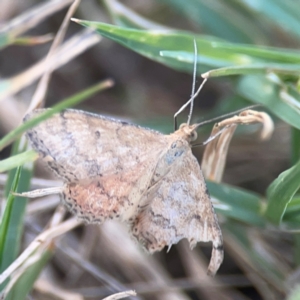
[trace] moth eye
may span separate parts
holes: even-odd
[[[191,135],[190,139],[191,137],[191,142],[194,142],[197,138],[197,132],[196,131],[192,131]]]

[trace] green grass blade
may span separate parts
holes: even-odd
[[[300,131],[299,129],[291,128],[291,165],[295,164],[300,158]]]
[[[215,58],[202,55],[198,55],[197,61],[199,65],[205,65],[212,68],[221,66],[223,68],[220,68],[207,72],[206,77],[216,77],[234,75],[257,74],[265,74],[271,72],[281,73],[294,75],[298,75],[300,71],[300,64],[275,63],[267,61],[263,62],[256,62],[254,58],[248,61],[238,60],[233,60],[232,62]],[[160,53],[163,57],[167,57],[171,59],[189,64],[193,63],[194,56],[192,53],[180,51],[161,51]],[[238,66],[234,65],[227,66],[232,63],[239,64]]]
[[[27,10],[18,15],[14,18],[9,18],[6,22],[2,22],[1,26],[0,35],[0,49],[14,43],[17,38],[25,32],[37,27],[39,23],[43,22],[46,18],[68,5],[68,1],[62,2],[61,3],[49,1],[50,2],[42,2]]]
[[[197,24],[199,24],[201,29],[209,33],[235,42],[252,43],[255,41],[266,41],[266,37],[262,33],[261,27],[255,22],[253,22],[252,15],[241,6],[237,9],[236,5],[230,1],[214,0],[210,1],[188,0],[184,1],[178,0],[163,0],[162,2],[167,4],[182,15],[184,15],[187,19],[192,20]]]
[[[48,249],[46,249],[39,260],[26,269],[26,272],[22,274],[15,284],[11,291],[8,293],[7,298],[8,299],[12,300],[16,299],[20,300],[27,299],[27,296],[29,292],[30,292],[32,288],[34,283],[42,270],[54,253]]]
[[[1,273],[7,266],[6,265],[4,253],[5,244],[6,244],[8,238],[9,226],[10,222],[12,218],[13,206],[15,200],[15,196],[11,194],[9,194],[6,202],[6,206],[3,215],[0,226],[0,269]],[[15,173],[11,189],[14,192],[16,192],[20,179],[21,172],[21,168],[19,167]]]
[[[4,33],[1,33],[0,36],[0,49],[5,47],[9,45],[10,44],[10,40],[8,34]]]
[[[263,227],[265,225],[265,221],[261,214],[262,211],[261,198],[258,194],[223,184],[218,184],[213,182],[207,181],[207,185],[212,197],[218,200],[222,205],[216,205],[216,210],[225,216],[242,222],[247,224],[252,225],[259,227]]]
[[[282,221],[285,225],[289,225],[285,227],[287,228],[289,227],[292,228],[297,228],[299,227],[300,219],[300,195],[298,194],[299,195],[296,194],[287,205],[287,208],[283,217],[283,221]]]
[[[10,194],[12,177],[16,177],[16,170],[14,169],[9,172],[5,193],[9,197],[7,198],[14,197],[13,201],[10,206],[10,212],[9,217],[5,231],[4,239],[1,250],[1,267],[0,272],[4,271],[16,258],[18,256],[22,237],[25,212],[28,200],[22,197],[15,197]],[[9,294],[5,299],[9,300],[18,299],[25,299],[28,291],[32,289],[33,284],[43,266],[45,265],[46,261],[42,259],[37,261],[33,266],[29,267],[25,274],[20,277],[15,283],[13,288]],[[16,192],[29,191],[30,181],[32,175],[32,166],[34,165],[27,160],[22,170]],[[17,159],[23,156],[23,160],[27,154],[37,156],[33,151],[24,152],[19,155],[14,155],[14,154],[24,150],[25,144],[17,141],[14,145],[11,158]],[[7,281],[1,285],[0,290],[4,288],[7,283]]]
[[[291,0],[282,1],[280,0],[272,0],[256,1],[258,2],[252,1],[244,1],[242,2],[250,8],[256,15],[258,14],[267,18],[268,18],[268,21],[273,23],[285,30],[289,35],[292,34],[300,39],[300,31],[299,33],[300,22],[299,17],[300,13],[300,9],[299,2]]]
[[[209,75],[206,77],[216,77],[234,75],[238,75],[259,74],[265,74],[270,72],[288,74],[297,76],[300,72],[300,64],[284,64],[268,63],[264,63],[258,64],[254,63],[249,65],[243,66],[232,66],[209,71],[207,75]]]
[[[299,73],[300,59],[300,52],[294,50],[229,43],[216,38],[198,35],[188,32],[168,30],[140,30],[120,27],[108,24],[74,19],[77,23],[95,30],[101,35],[111,39],[140,54],[176,69],[188,71],[192,70],[194,54],[193,41],[195,39],[197,43],[197,47],[200,51],[199,61],[200,65],[199,71],[202,72],[209,70],[208,66],[216,68],[233,66],[245,68],[253,66],[253,70],[246,70],[250,72],[267,69],[270,65],[275,69],[283,69],[284,72]],[[170,51],[176,51],[175,57],[181,55],[177,60],[171,57]],[[236,73],[242,71],[237,68]],[[170,55],[161,56],[161,53]]]
[[[292,199],[295,194],[300,187],[300,160],[296,165],[280,174],[277,179],[274,180],[267,190],[267,198],[268,202],[267,207],[265,212],[265,216],[268,220],[276,225],[280,225],[281,221],[289,203]]]
[[[12,156],[4,160],[0,161],[0,173],[14,168],[22,165],[28,162],[30,162],[34,161],[38,158],[38,154],[33,150],[28,150],[30,151],[23,152],[19,154]]]
[[[12,203],[11,213],[7,230],[5,242],[3,246],[2,261],[0,272],[7,268],[14,260],[17,256],[19,252],[20,245],[23,228],[23,221],[26,208],[27,204],[27,199],[22,197],[14,197]],[[20,179],[18,185],[17,192],[28,191],[30,184],[30,180],[32,176],[32,164],[25,164],[21,172]],[[17,170],[13,169],[9,171],[7,182],[5,186],[5,194],[8,199],[11,195],[10,195],[12,183],[15,176],[16,171]],[[12,155],[24,150],[19,148],[21,143],[17,142],[13,144]]]
[[[292,98],[296,104],[300,99],[300,94],[296,95],[293,91],[281,83],[277,83],[270,79],[263,76],[259,76],[250,75],[242,77],[238,84],[237,89],[240,95],[251,101],[255,103],[261,104],[268,108],[271,112],[281,119],[295,128],[300,129],[300,109],[298,109],[296,105],[291,102]]]
[[[60,111],[69,107],[77,104],[96,93],[112,86],[112,80],[107,80],[88,88],[87,89],[76,94],[57,104],[50,110],[45,111],[38,116],[29,120],[18,127],[9,133],[4,137],[0,141],[0,151],[26,131],[32,127],[38,124],[44,120],[50,117],[54,114]]]
[[[20,246],[23,229],[24,219],[25,212],[27,204],[27,199],[22,197],[14,197],[12,202],[7,225],[5,229],[5,236],[4,241],[1,247],[1,258],[0,273],[6,269],[16,258],[19,253]],[[28,191],[30,184],[30,180],[32,176],[32,164],[28,163],[24,165],[24,166],[21,172],[20,178],[18,183],[17,192]],[[11,192],[16,172],[16,169],[13,169],[9,172],[7,181],[5,187],[5,195],[8,200],[12,195],[9,193]],[[12,155],[24,150],[24,143],[20,143],[19,141],[13,144]],[[1,290],[5,285],[4,283],[0,288]]]

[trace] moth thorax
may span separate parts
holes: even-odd
[[[184,135],[188,137],[188,141],[190,142],[194,142],[197,138],[197,132],[195,130],[196,126],[194,125],[189,125],[185,123],[184,123],[180,125],[179,130],[184,133]]]

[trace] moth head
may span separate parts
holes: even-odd
[[[179,130],[180,131],[186,136],[188,141],[190,142],[194,142],[197,138],[196,126],[194,125],[189,125],[185,123],[184,123],[180,125]]]

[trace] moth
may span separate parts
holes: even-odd
[[[53,188],[48,192],[44,189],[43,194],[58,192],[67,208],[80,219],[88,223],[101,223],[108,219],[118,219],[129,224],[131,233],[149,253],[153,253],[177,243],[186,237],[192,249],[199,241],[212,242],[212,252],[208,270],[208,275],[214,275],[223,261],[223,246],[222,235],[204,178],[198,162],[192,152],[191,147],[197,136],[196,130],[199,125],[182,124],[173,134],[165,135],[156,131],[106,117],[78,110],[69,109],[57,114],[28,131],[26,136],[34,150],[38,152],[44,162],[64,183],[63,187]],[[31,119],[45,110],[37,109],[26,115],[24,121]]]

